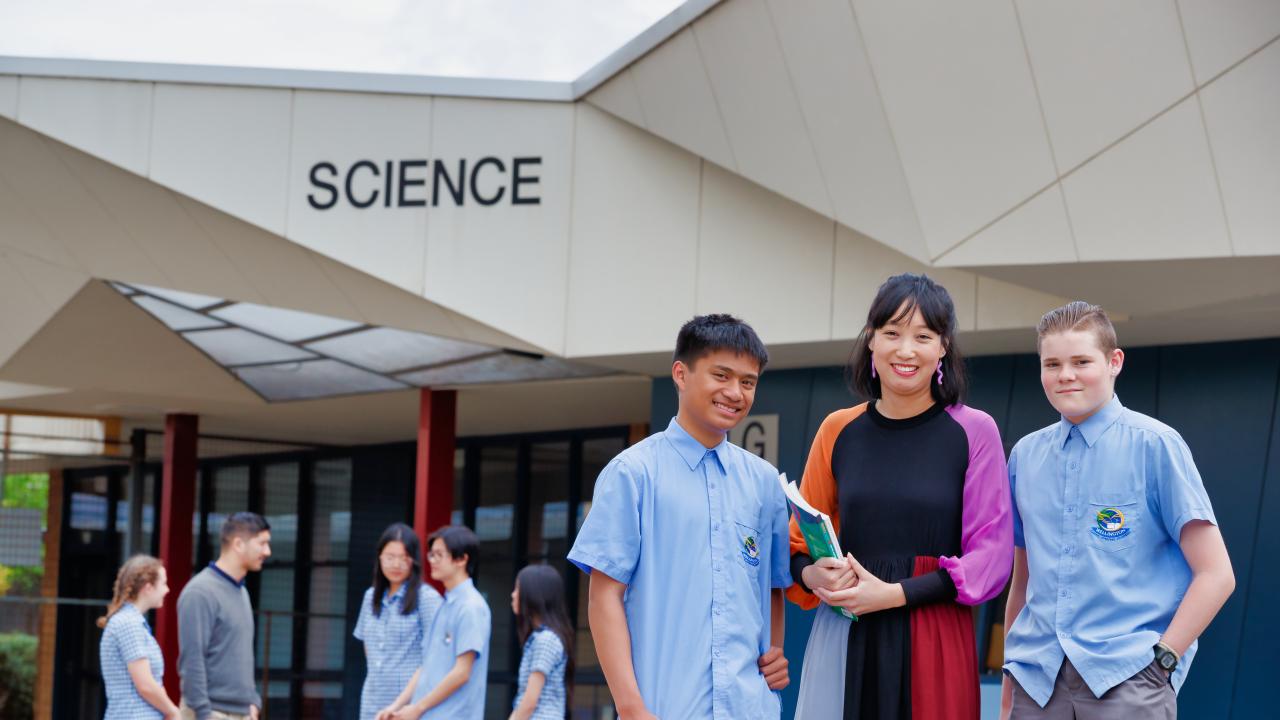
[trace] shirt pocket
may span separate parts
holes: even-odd
[[[732,547],[740,565],[745,568],[750,576],[756,576],[762,563],[763,554],[762,549],[762,539],[759,532],[754,523],[735,522]]]
[[[1105,552],[1117,552],[1132,547],[1136,541],[1142,518],[1142,504],[1131,494],[1111,496],[1095,496],[1088,505],[1089,513],[1085,519],[1090,542],[1092,546]]]

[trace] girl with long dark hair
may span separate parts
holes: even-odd
[[[423,582],[420,543],[413,529],[402,523],[393,523],[380,537],[374,562],[372,587],[364,594],[359,619],[353,634],[364,643],[367,663],[367,673],[361,696],[360,720],[372,720],[380,710],[390,705],[419,669],[422,657],[422,640],[443,600],[436,590]]]
[[[113,588],[113,597],[105,615],[97,619],[97,626],[104,629],[100,647],[100,662],[107,698],[107,705],[104,720],[178,720],[179,709],[166,694],[163,685],[164,666],[162,653],[145,618],[146,613],[161,606],[169,590],[165,570],[159,559],[146,555],[136,555],[125,562],[118,572]]]
[[[519,572],[512,595],[512,609],[517,617],[517,631],[524,648],[518,673],[518,690],[510,720],[565,720],[572,705],[572,680],[574,669],[573,651],[574,631],[568,615],[562,578],[554,568],[546,565],[529,565]]]
[[[956,312],[948,292],[925,275],[905,274],[891,277],[880,287],[852,353],[849,374],[853,391],[869,401],[832,413],[823,422],[812,445],[800,489],[807,501],[830,516],[846,557],[813,560],[794,520],[791,527],[792,585],[788,597],[805,609],[824,604],[853,611],[856,623],[828,609],[817,612],[803,663],[797,717],[856,720],[979,719],[977,656],[970,608],[999,594],[1009,577],[1013,554],[1012,519],[1004,452],[996,425],[987,414],[962,404],[966,388],[965,370],[956,339]]]

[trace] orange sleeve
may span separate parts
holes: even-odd
[[[799,487],[801,495],[816,509],[828,515],[838,535],[840,531],[837,484],[831,469],[831,457],[834,444],[841,431],[853,420],[864,413],[867,406],[864,402],[856,407],[839,410],[828,415],[821,425],[813,442]],[[811,609],[819,605],[819,599],[804,589],[798,578],[793,578],[793,583],[786,591],[787,598],[802,608]],[[790,522],[789,544],[789,554],[807,553],[807,545],[796,522],[793,517]]]

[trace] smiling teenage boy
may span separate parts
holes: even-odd
[[[1003,716],[1021,720],[1033,718],[1133,719],[1177,717],[1176,697],[1196,651],[1197,639],[1234,589],[1234,575],[1210,502],[1187,445],[1176,431],[1158,421],[1124,407],[1113,390],[1124,361],[1111,321],[1100,307],[1077,301],[1046,313],[1037,327],[1042,385],[1051,405],[1062,414],[1061,421],[1025,437],[1013,448],[1008,467],[1014,502],[1015,563],[1006,612]]]
[[[597,653],[620,719],[714,718],[718,720],[774,720],[781,714],[777,691],[788,683],[787,661],[783,656],[783,590],[789,585],[788,512],[775,467],[727,441],[727,434],[748,415],[768,356],[764,346],[750,326],[730,315],[697,316],[679,330],[671,373],[680,399],[678,412],[666,428],[617,455],[598,477],[590,511],[567,558],[590,575],[589,620]]]

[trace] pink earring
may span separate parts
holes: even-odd
[[[944,373],[943,372],[943,365],[941,359],[938,364],[937,373],[937,383],[941,386],[943,382]]]
[[[872,362],[871,367],[871,376],[873,379],[877,378],[877,373],[874,364],[873,360]]]

